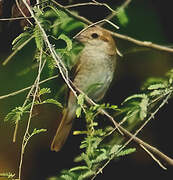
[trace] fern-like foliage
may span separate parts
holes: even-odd
[[[17,107],[12,110],[8,113],[4,119],[5,123],[7,121],[11,121],[15,123],[21,120],[22,116],[27,113],[30,113],[30,109],[32,104],[33,103],[29,101],[23,108],[23,106]],[[56,105],[58,108],[62,108],[63,107],[61,103],[54,99],[49,99],[49,98],[42,101],[42,96],[48,93],[52,93],[51,92],[50,88],[42,88],[44,89],[40,89],[40,91],[38,93],[37,97],[38,101],[37,99],[34,104],[36,105],[41,104],[45,104],[47,103]]]
[[[82,131],[81,133],[74,133],[77,134],[86,134],[85,138],[81,143],[80,147],[83,151],[79,156],[74,159],[75,162],[79,163],[79,166],[74,167],[68,170],[63,170],[60,175],[59,177],[55,178],[56,179],[68,180],[69,179],[73,180],[78,179],[83,180],[95,176],[105,163],[115,158],[129,154],[135,151],[135,148],[132,148],[124,150],[121,149],[122,146],[117,144],[111,145],[109,143],[105,143],[104,139],[105,139],[112,129],[108,127],[103,128],[99,128],[99,123],[96,121],[97,113],[100,108],[103,109],[113,109],[117,112],[117,106],[115,106],[102,104],[102,105],[91,106],[89,109],[85,109],[84,113],[86,118],[87,127],[86,131]],[[84,95],[79,95],[78,100],[78,104],[83,107],[84,101]]]
[[[150,119],[153,118],[157,111],[172,97],[173,91],[173,70],[170,70],[164,78],[151,78],[146,81],[141,89],[141,93],[132,95],[124,100],[121,105],[102,104],[98,104],[90,106],[85,102],[85,94],[80,94],[77,98],[78,107],[76,111],[77,117],[84,117],[86,121],[86,129],[82,131],[78,130],[74,131],[74,135],[81,135],[85,136],[79,148],[83,152],[74,159],[77,165],[67,170],[63,170],[58,176],[53,178],[54,180],[58,179],[67,180],[82,180],[94,177],[113,159],[118,159],[122,156],[135,152],[135,148],[128,148],[123,146],[123,141],[121,137],[113,134],[116,128],[109,125],[100,125],[104,118],[100,114],[101,110],[108,111],[123,126],[129,130],[133,130],[139,124],[141,124]],[[83,47],[72,41],[72,38],[75,33],[84,27],[83,23],[78,21],[48,1],[42,0],[39,6],[36,6],[32,9],[36,19],[38,20],[48,39],[53,50],[62,60],[67,69],[71,70],[77,60],[77,55]],[[16,37],[12,43],[14,52],[8,59],[8,60],[24,47],[26,44],[32,40],[35,46],[35,52],[34,61],[37,66],[33,66],[37,68],[41,62],[46,62],[45,66],[49,72],[48,73],[49,76],[53,75],[57,67],[46,41],[45,40],[45,36],[39,25],[36,23],[31,27],[26,27],[23,33]],[[30,114],[32,118],[32,106],[41,105],[47,103],[55,104],[59,108],[63,108],[62,104],[53,97],[47,99],[47,95],[51,96],[51,92],[50,88],[45,87],[37,91],[34,103],[32,93],[23,106],[16,107],[7,114],[4,120],[16,123],[20,123],[24,114]],[[119,9],[118,18],[121,25],[125,26],[129,21],[125,9]],[[24,148],[30,138],[35,135],[46,131],[46,129],[40,129],[34,128],[31,133],[27,132]],[[11,179],[15,176],[10,173],[2,173],[0,177],[5,177]],[[26,73],[33,69],[32,66],[27,68],[22,72]],[[87,90],[90,91],[101,84],[95,84]],[[58,85],[62,86],[64,85],[56,83]]]

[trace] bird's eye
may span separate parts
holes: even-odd
[[[92,38],[96,39],[100,36],[96,33],[92,33],[91,36]]]

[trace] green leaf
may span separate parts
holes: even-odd
[[[112,146],[110,152],[110,154],[116,154],[121,146],[122,145],[118,145],[116,144]]]
[[[152,93],[151,91],[149,95],[152,96],[156,96],[164,94],[164,91],[162,90],[153,90]]]
[[[69,175],[65,175],[67,174],[60,176],[65,180],[75,180]],[[58,179],[57,178],[57,180],[58,180]]]
[[[34,31],[34,35],[37,48],[40,50],[43,48],[43,44],[44,44],[42,33],[38,25],[36,25]]]
[[[40,104],[51,103],[49,104],[54,104],[59,107],[62,108],[63,108],[63,107],[61,103],[54,99],[46,99],[46,100],[40,103]]]
[[[164,78],[155,78],[151,77],[153,78],[148,78],[144,83],[141,89],[144,90],[148,90],[148,87],[153,85],[160,84],[165,84],[166,87],[167,85],[168,84],[166,79]]]
[[[127,121],[128,119],[128,123],[132,123],[135,121],[133,120],[137,120],[135,119],[139,117],[137,116],[139,111],[139,110],[135,108],[133,109],[128,111],[127,115],[123,118],[123,121]]]
[[[93,140],[92,144],[92,148],[93,148],[97,149],[100,143],[103,139],[100,137],[92,137],[92,142]],[[97,134],[99,131],[100,130],[97,130]],[[101,129],[100,131],[102,131]]]
[[[88,170],[88,167],[86,166],[79,166],[72,168],[69,170],[70,172],[75,171]]]
[[[86,163],[89,169],[90,168],[91,168],[92,165],[90,160],[87,154],[83,153],[82,152],[81,156]]]
[[[137,94],[133,95],[129,97],[124,100],[123,104],[127,102],[128,101],[132,100],[133,99],[140,98],[144,99],[142,98],[148,98],[146,94]]]
[[[50,88],[42,88],[39,92],[39,96],[42,96],[40,95],[51,93],[51,92]]]
[[[64,34],[62,34],[57,38],[60,39],[61,39],[65,41],[67,46],[66,48],[68,52],[69,51],[72,49],[72,42],[70,38]]]
[[[101,153],[100,155],[96,155],[98,156],[91,162],[96,163],[102,163],[100,162],[104,161],[109,158],[107,154],[108,153]]]
[[[95,174],[95,171],[90,170],[82,174],[78,177],[78,180],[83,180],[92,176]]]
[[[13,47],[12,49],[15,50],[18,48],[28,40],[32,35],[32,33],[30,33],[27,31],[26,31],[22,33],[14,39],[12,43]]]
[[[24,107],[23,106],[24,112],[24,113],[28,113],[29,112],[28,109],[29,111],[32,105],[32,103],[30,103],[28,104]]]
[[[44,132],[48,131],[46,130],[48,129],[38,129],[34,128],[33,133],[32,131],[31,136]]]
[[[140,104],[140,119],[143,120],[144,120],[144,119],[147,115],[147,109],[149,101],[148,97],[146,96],[147,97],[143,98]]]
[[[109,108],[116,110],[118,109],[118,106],[116,105],[111,105]]]
[[[9,172],[7,173],[0,173],[0,177],[5,177],[9,179],[13,179],[15,176],[15,174]]]
[[[83,157],[82,159],[81,155],[78,155],[78,156],[74,158],[74,162],[77,162],[75,163],[83,161]]]
[[[163,89],[167,87],[166,85],[162,83],[163,84],[160,83],[158,84],[154,84],[149,86],[148,89],[149,90]]]
[[[19,121],[21,118],[21,117],[25,111],[26,109],[23,107],[16,107],[16,108],[11,111],[11,112],[7,114],[4,120],[5,122],[11,120],[15,122]]]
[[[118,152],[117,157],[124,156],[135,152],[136,150],[136,148],[128,148],[130,149],[122,150],[119,154]]]
[[[119,21],[122,26],[126,26],[128,23],[129,22],[128,17],[126,13],[124,8],[120,8],[116,11],[118,11],[117,17]]]
[[[81,115],[82,109],[81,106],[80,108],[79,106],[76,110],[76,115],[78,119]]]
[[[166,73],[166,78],[167,76],[169,80],[168,80],[170,85],[171,84],[173,83],[173,69],[172,69]]]
[[[77,98],[77,103],[81,106],[83,106],[85,97],[85,94],[79,94],[79,96]]]
[[[87,138],[86,140],[82,141],[80,147],[80,149],[86,148],[88,146],[87,142]]]
[[[57,180],[62,180],[63,177],[63,180],[65,179],[66,180],[73,180],[77,179],[78,175],[73,172],[71,172],[68,170],[62,170],[61,174],[62,173],[63,174],[59,177],[62,177],[60,179],[58,178]]]

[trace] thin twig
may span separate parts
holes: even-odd
[[[34,38],[34,35],[33,35],[29,38],[23,43],[13,51],[10,55],[10,56],[7,57],[7,60],[6,58],[2,64],[3,65],[5,66],[11,59],[11,58],[15,56],[17,52],[21,50],[24,46]]]
[[[24,88],[20,90],[16,91],[6,95],[0,96],[0,99],[4,99],[9,97],[14,96],[21,93],[26,91],[30,89],[31,89],[32,86],[30,86],[25,88]],[[39,82],[39,85],[49,81],[58,77],[58,75],[54,75],[56,76],[53,76]]]
[[[141,146],[142,145],[150,151],[155,154],[167,163],[172,166],[173,166],[173,159],[172,159],[160,151],[156,148],[143,141],[139,138],[135,136],[124,128],[117,123],[117,125],[122,132],[128,137],[133,138],[131,139],[137,143],[137,144]],[[92,180],[95,179],[95,178],[100,172],[101,174],[103,170],[109,163],[113,158],[113,157],[109,159],[96,173],[92,179]],[[117,153],[121,151],[122,149],[121,147],[120,149]]]
[[[72,12],[66,8],[65,7],[54,0],[50,0],[55,4],[61,9],[69,15],[74,17],[76,19],[86,24],[91,24],[93,23],[84,17],[80,16],[73,12]]]
[[[29,88],[30,90],[26,97],[26,98],[22,106],[24,108],[28,101],[30,96],[31,96],[31,94],[33,91],[36,85],[36,83],[38,80],[39,76],[38,75],[33,85]],[[16,121],[16,124],[13,136],[13,142],[16,142],[16,138],[18,129],[18,123],[20,122]],[[46,61],[46,59],[43,63],[42,68],[41,66],[41,71],[42,71],[45,65]]]
[[[162,169],[167,170],[167,169],[155,156],[149,151],[148,150],[148,149],[144,147],[144,146],[140,144],[140,145],[150,156]]]
[[[104,6],[112,12],[114,12],[116,11],[112,9],[108,4],[104,3],[97,2],[96,0],[91,0],[98,5],[103,6]]]
[[[54,48],[49,41],[48,37],[46,33],[42,27],[41,24],[37,18],[35,17],[33,12],[29,5],[23,0],[24,3],[28,9],[31,15],[31,17],[32,15],[36,23],[40,29],[43,35],[44,40],[50,52],[50,53],[54,60],[64,80],[68,86],[71,91],[73,92],[76,97],[77,97],[77,94],[71,85],[70,85],[68,76],[68,72],[60,57],[59,57]]]
[[[84,3],[79,3],[63,6],[68,9],[71,8],[83,6],[93,5],[96,6],[94,5],[98,6],[99,5],[93,2],[88,2]]]
[[[133,136],[133,137],[132,137],[121,147],[119,151],[120,151],[126,147],[133,139],[134,136],[136,137],[137,136],[140,131],[141,133],[141,131],[148,123],[153,117],[154,119],[155,114],[165,105],[170,97],[171,97],[172,93],[173,92],[169,92],[169,94],[167,96],[160,105],[150,116],[140,127],[135,133]]]
[[[78,33],[73,37],[74,39],[78,36],[83,32],[87,30],[89,28],[93,26],[95,26],[102,23],[103,22],[107,22],[108,23],[117,29],[119,29],[119,27],[110,21],[106,19],[102,19],[102,20],[96,22],[89,25],[85,28],[84,28]]]
[[[152,152],[158,156],[159,157],[166,162],[171,165],[173,165],[173,159],[170,158],[154,147],[144,142],[140,139],[136,137],[137,135],[146,125],[154,116],[160,109],[161,108],[165,105],[172,94],[172,92],[169,92],[169,93],[162,103],[160,105],[148,119],[148,120],[145,121],[141,127],[137,130],[135,134],[127,134],[120,128],[123,133],[130,138],[117,152],[118,153],[122,151],[132,140],[136,142],[143,148],[147,149],[147,153],[149,153],[151,157],[152,154],[152,158],[164,169],[167,168],[163,166],[151,152]],[[103,171],[103,170],[109,163],[112,159],[111,157],[97,172],[92,179],[93,180],[97,175],[98,174]],[[115,128],[110,132],[112,133],[117,129]],[[119,125],[120,127],[120,122],[117,126]],[[140,142],[141,140],[142,144]]]
[[[71,4],[73,5],[69,5],[63,6],[68,9],[68,8],[72,8],[82,6],[94,5],[95,6],[104,6],[112,12],[115,12],[112,8],[105,3],[101,3],[94,0],[92,0],[92,2],[81,3]]]
[[[117,129],[121,135],[125,135],[123,133],[117,125],[117,124],[112,116],[111,116],[104,110],[100,108],[98,111],[99,113],[103,114],[109,118],[114,125],[115,127],[115,129]],[[97,106],[99,104],[97,104],[90,98],[82,91],[74,84],[73,83],[71,80],[70,82],[75,88],[79,93],[84,94],[85,94],[85,98],[87,102],[91,105]]]
[[[151,42],[145,41],[141,41],[134,38],[130,37],[126,35],[121,34],[107,30],[107,31],[112,34],[111,35],[117,38],[121,39],[126,40],[140,46],[145,47],[146,47],[154,49],[161,51],[170,52],[168,53],[173,53],[173,48],[166,47],[166,46],[159,45]],[[54,3],[60,8],[65,11],[68,15],[72,16],[76,19],[81,21],[86,24],[89,25],[93,24],[93,22],[89,21],[89,20],[82,16],[77,15],[77,14],[70,11],[60,4],[55,1],[56,0],[50,0]]]
[[[131,37],[114,32],[110,31],[109,31],[107,31],[111,33],[111,35],[120,39],[126,40],[133,43],[143,47],[146,47],[162,51],[173,53],[173,48],[171,48],[164,46],[160,45],[147,41],[141,41]]]
[[[20,20],[33,18],[31,16],[27,17],[23,17],[22,15],[22,17],[8,18],[0,18],[0,21],[11,21]]]
[[[121,9],[125,9],[131,2],[131,0],[126,0],[121,6],[117,8],[117,10],[111,13],[106,19],[110,20],[115,16],[118,14]],[[103,24],[102,23],[102,25],[103,25]]]
[[[41,61],[42,57],[42,51],[41,49],[40,56],[40,61],[38,71],[38,75],[36,79],[37,80],[34,84],[33,86],[35,87],[35,91],[34,93],[32,102],[30,110],[29,117],[27,124],[26,130],[24,135],[23,138],[21,151],[21,155],[19,167],[19,180],[21,180],[22,167],[23,163],[23,158],[26,146],[28,141],[27,142],[27,138],[29,134],[29,130],[32,116],[32,112],[33,110],[34,104],[38,90],[39,86],[40,77],[42,69],[43,66],[41,62],[43,61]]]

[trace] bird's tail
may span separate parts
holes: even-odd
[[[64,144],[69,134],[72,127],[72,121],[74,117],[75,112],[71,112],[71,110],[67,109],[65,109],[63,113],[63,116],[59,126],[57,130],[51,145],[51,150],[54,151],[58,152],[62,147]]]

